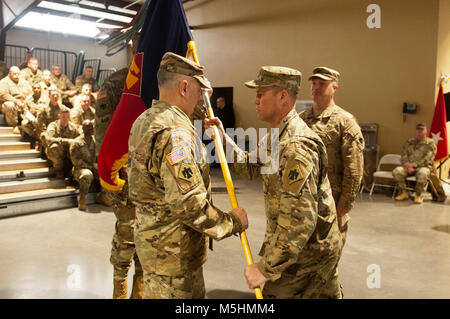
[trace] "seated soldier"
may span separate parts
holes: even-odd
[[[46,146],[45,142],[42,139],[42,134],[46,131],[49,124],[54,121],[58,120],[58,116],[61,111],[66,109],[68,110],[65,106],[60,103],[60,95],[56,87],[57,86],[52,86],[49,90],[49,101],[47,105],[43,107],[37,118],[37,134],[40,138],[42,147],[45,148]]]
[[[98,81],[93,77],[93,67],[89,65],[85,67],[83,75],[79,75],[76,79],[75,81],[75,85],[78,91],[78,93],[81,93],[83,84],[87,83],[91,84],[92,90],[93,92],[97,92],[99,89]]]
[[[26,109],[22,117],[23,119],[20,127],[22,134],[30,139],[32,144],[33,149],[36,141],[39,141],[38,126],[37,117],[39,113],[49,102],[49,97],[42,94],[42,89],[40,84],[36,82],[32,86],[33,93],[28,96],[25,101]]]
[[[80,104],[80,100],[83,95],[85,95],[89,96],[91,101],[90,105],[95,109],[96,105],[96,98],[94,93],[92,93],[92,86],[88,83],[82,85],[81,93],[74,96],[69,99],[74,108],[78,107]]]
[[[28,64],[30,59],[33,58],[33,53],[31,51],[27,51],[25,55],[25,61],[18,66],[20,70],[21,70],[26,68]]]
[[[38,68],[39,64],[37,59],[33,57],[31,57],[28,61],[27,67],[21,70],[20,73],[21,78],[22,78],[28,82],[31,87],[33,83],[37,81],[41,81],[42,73],[42,71]]]
[[[70,154],[73,166],[72,171],[74,179],[79,183],[80,195],[78,206],[79,210],[86,210],[86,197],[89,191],[89,189],[94,179],[98,179],[98,174],[96,168],[95,143],[95,137],[93,136],[94,130],[93,123],[89,120],[84,120],[82,123],[82,128],[83,134],[77,137],[70,146]]]
[[[402,166],[396,167],[393,171],[393,176],[401,193],[394,198],[397,200],[405,200],[409,198],[406,188],[406,177],[411,176],[416,176],[416,182],[414,198],[414,203],[418,204],[422,203],[421,193],[425,190],[425,186],[430,176],[430,171],[433,167],[433,162],[437,149],[433,139],[427,137],[427,131],[426,124],[422,123],[416,125],[416,137],[408,139],[403,148],[401,160]]]
[[[49,89],[52,85],[55,86],[57,86],[53,83],[50,70],[46,69],[42,72],[42,75],[40,83],[40,84],[42,88],[42,92],[44,96],[48,96]]]
[[[47,157],[52,163],[56,174],[56,178],[64,178],[64,173],[65,163],[68,162],[71,166],[69,148],[74,139],[80,135],[80,132],[78,127],[70,121],[70,110],[66,108],[59,113],[57,121],[50,123],[46,131],[42,133],[41,138],[46,146],[46,151]]]
[[[31,87],[28,82],[20,78],[20,72],[18,66],[12,66],[9,71],[8,76],[0,80],[0,104],[2,107],[2,111],[5,115],[5,119],[8,126],[17,127],[19,121],[18,116],[18,112],[22,110],[25,106],[25,99],[27,95],[31,93]],[[20,129],[16,128],[14,132],[18,134]]]
[[[75,107],[71,110],[71,114],[72,122],[79,126],[81,126],[82,122],[85,120],[90,120],[94,121],[95,117],[95,109],[89,105],[91,105],[91,101],[90,96],[82,94],[80,100],[80,105],[76,107]]]
[[[60,92],[63,104],[71,108],[74,106],[70,103],[69,99],[77,94],[77,90],[75,86],[66,75],[61,72],[61,68],[59,64],[54,64],[52,68],[52,81],[53,81]]]

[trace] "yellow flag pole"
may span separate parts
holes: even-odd
[[[227,190],[230,200],[232,209],[239,208],[232,180],[226,159],[220,135],[218,128],[215,126],[213,127],[214,133],[213,137],[215,144],[217,153],[219,157],[221,167],[226,185]],[[245,258],[248,265],[253,264],[253,260],[247,237],[245,231],[240,233],[241,242],[244,252]],[[196,63],[200,64],[197,57],[195,45],[193,41],[190,41],[188,44],[187,58],[191,55]],[[209,98],[207,91],[202,93],[206,109],[210,118],[214,117],[214,115]],[[263,299],[262,290],[259,287],[254,289],[255,293],[257,299]]]

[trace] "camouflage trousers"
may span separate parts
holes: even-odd
[[[2,104],[2,112],[3,112],[5,116],[5,120],[8,126],[16,127],[18,124],[18,110],[19,110],[17,106],[14,102],[11,101],[7,101]]]
[[[114,279],[118,281],[126,279],[133,260],[135,263],[135,275],[142,275],[142,267],[136,253],[134,238],[135,214],[135,206],[131,207],[120,203],[114,202],[113,206],[113,210],[117,220],[115,226],[115,232],[113,236],[110,261],[114,269]]]
[[[425,191],[425,187],[430,176],[430,169],[426,167],[421,167],[416,169],[414,173],[410,174],[407,172],[406,168],[402,166],[398,166],[392,172],[394,179],[399,187],[400,191],[406,190],[406,177],[411,176],[415,176],[416,178],[415,192],[419,195],[424,191]]]
[[[39,140],[39,136],[40,132],[38,128],[38,126],[36,122],[33,122],[27,119],[23,119],[21,123],[21,127],[22,131],[34,140]]]
[[[205,299],[205,287],[202,267],[191,273],[185,274],[182,276],[167,276],[159,275],[146,271],[144,265],[144,278],[143,299]]]
[[[97,178],[97,172],[86,168],[81,169],[79,168],[73,167],[73,176],[75,180],[79,183],[80,193],[83,194],[87,194],[91,185],[95,178]]]
[[[325,264],[321,264],[319,269],[300,269],[297,274],[289,272],[283,273],[279,279],[273,282],[267,281],[263,288],[263,297],[266,299],[341,299],[342,297],[341,287],[338,278],[337,266],[338,260],[337,255],[336,258],[330,260]]]
[[[56,172],[61,171],[63,171],[64,167],[64,162],[67,158],[70,162],[69,145],[68,143],[52,143],[51,145],[47,147],[46,152],[48,159],[52,161],[53,166]]]

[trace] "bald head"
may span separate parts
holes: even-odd
[[[11,80],[17,83],[19,80],[20,69],[16,66],[12,66],[9,70],[9,76]]]

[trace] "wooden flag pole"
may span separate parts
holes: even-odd
[[[214,133],[213,137],[215,144],[217,153],[219,157],[221,167],[226,185],[227,190],[230,200],[232,208],[239,208],[232,180],[226,159],[219,131],[217,127],[213,126]],[[247,237],[244,230],[240,235],[242,245],[247,264],[249,265],[253,264],[252,256]],[[211,105],[208,94],[207,92],[203,91],[203,99],[208,112],[210,118],[214,117],[213,111]],[[263,299],[262,293],[260,287],[254,289],[255,293],[257,299]]]
[[[232,208],[239,208],[232,180],[226,159],[219,131],[217,127],[213,125],[214,134],[213,138],[215,143],[217,153],[219,157],[221,167],[226,185],[227,190],[230,200]],[[248,265],[253,264],[253,260],[247,237],[245,231],[240,233],[241,241],[244,252],[245,258]],[[198,60],[195,44],[193,41],[188,41],[188,47],[186,57],[192,56],[194,61],[198,64],[200,64]],[[211,105],[209,97],[207,92],[203,91],[202,94],[206,109],[210,118],[214,117],[214,114]],[[259,287],[254,289],[255,293],[257,299],[263,299],[262,290]]]

